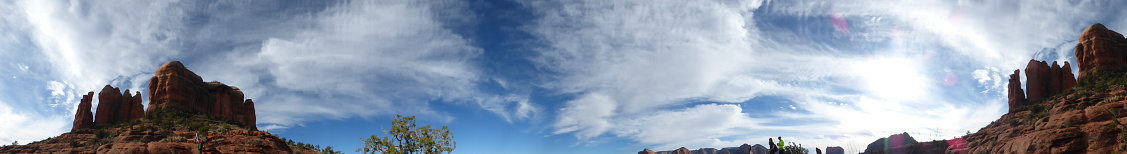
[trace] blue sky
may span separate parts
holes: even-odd
[[[361,145],[359,138],[381,133],[395,114],[418,115],[420,123],[450,126],[458,143],[457,153],[632,153],[645,148],[668,151],[676,148],[731,147],[745,143],[763,144],[766,138],[780,136],[809,147],[842,146],[851,152],[878,138],[906,131],[920,140],[947,139],[977,130],[1005,113],[1005,83],[1012,70],[1023,68],[1029,59],[1074,62],[1072,50],[1082,29],[1098,22],[1113,30],[1127,30],[1122,1],[867,1],[835,0],[758,1],[742,0],[560,0],[526,1],[486,0],[273,1],[0,1],[0,120],[0,144],[42,140],[68,131],[81,95],[107,84],[142,92],[147,106],[147,83],[154,70],[164,62],[178,60],[207,80],[239,87],[256,104],[258,128],[298,141],[332,147],[350,153]]]

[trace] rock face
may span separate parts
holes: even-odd
[[[93,126],[105,126],[114,124],[123,121],[139,119],[143,114],[143,110],[140,110],[142,103],[140,100],[140,93],[135,97],[126,90],[125,93],[119,93],[119,89],[108,85],[106,85],[98,94],[99,106],[98,104],[97,112],[93,118]],[[93,100],[93,92],[90,92],[86,95],[84,95],[82,101],[79,105],[79,111],[76,115],[75,124],[71,131],[83,128],[90,128],[90,125],[78,125],[79,121],[90,121],[87,119],[79,119],[81,118],[87,118],[80,115],[89,113],[89,107],[83,107],[84,105],[89,106],[88,104]],[[87,113],[81,112],[86,111]]]
[[[1120,72],[1127,71],[1127,52],[1127,39],[1122,35],[1114,31],[1108,30],[1103,24],[1095,24],[1086,28],[1079,37],[1079,43],[1075,48],[1075,55],[1078,62],[1079,72],[1079,79],[1083,80],[1087,76],[1095,73],[1107,71],[1112,72]]]
[[[1055,89],[1059,92],[1076,85],[1077,81],[1093,83],[1059,97],[1046,98],[1042,101],[1034,103],[1033,86],[1027,85],[1030,94],[1028,108],[1023,110],[1012,110],[977,132],[953,140],[945,153],[1127,153],[1124,143],[1127,139],[1120,137],[1121,133],[1127,132],[1127,125],[1120,124],[1127,120],[1127,99],[1123,99],[1127,90],[1120,88],[1115,81],[1104,80],[1121,80],[1127,76],[1101,75],[1096,78],[1095,74],[1107,72],[1121,72],[1127,70],[1127,50],[1123,36],[1118,33],[1106,29],[1103,25],[1095,24],[1087,28],[1080,37],[1076,50],[1077,63],[1080,74],[1079,80],[1070,80],[1071,65],[1066,62],[1060,69],[1060,80],[1061,89]],[[1038,82],[1032,76],[1026,82]],[[1110,87],[1104,87],[1095,85],[1115,85]],[[1052,92],[1051,86],[1047,91]]]
[[[204,148],[197,150],[197,144],[193,141],[197,132],[191,131],[171,131],[122,129],[104,130],[110,132],[119,132],[100,140],[96,131],[89,130],[70,132],[32,144],[9,146],[0,146],[0,152],[9,153],[97,153],[293,153],[285,141],[271,134],[259,131],[237,130],[211,134],[199,134],[206,137]],[[97,143],[108,141],[110,143]]]
[[[150,96],[150,104],[147,111],[151,111],[161,109],[175,109],[183,111],[202,113],[206,113],[218,117],[246,126],[255,127],[256,122],[255,118],[254,103],[249,99],[244,100],[244,96],[240,89],[218,82],[204,82],[201,77],[189,70],[181,63],[177,61],[173,61],[164,64],[157,70],[154,76],[150,80],[149,88]]]
[[[1010,75],[1009,84],[1007,85],[1008,93],[1008,100],[1009,108],[1011,112],[1019,110],[1023,106],[1029,103],[1039,102],[1048,97],[1071,88],[1075,85],[1076,81],[1070,67],[1069,63],[1065,61],[1063,67],[1054,61],[1051,66],[1047,62],[1043,61],[1030,60],[1027,65],[1025,72],[1027,80],[1026,84],[1025,95],[1022,94],[1023,89],[1021,87],[1020,75],[1020,70],[1015,70],[1014,74]]]
[[[75,119],[73,123],[73,126],[71,131],[75,131],[80,129],[89,128],[93,127],[94,121],[94,116],[91,111],[92,107],[92,100],[93,92],[89,92],[87,95],[83,95],[75,115]]]
[[[142,117],[144,113],[144,107],[142,104],[142,99],[141,94],[140,92],[136,92],[136,94],[132,96],[133,100],[131,104],[130,119],[138,119]]]
[[[163,64],[154,74],[154,77],[151,78],[148,87],[150,98],[149,108],[145,110],[148,112],[158,109],[163,109],[167,108],[178,109],[185,111],[210,113],[212,105],[216,99],[212,96],[211,97],[206,83],[203,82],[202,78],[186,68],[183,64],[178,61],[174,61]]]
[[[1020,74],[1020,70],[1015,70],[1014,73],[1009,76],[1009,82],[1007,86],[1008,92],[1008,103],[1010,111],[1014,111],[1018,106],[1025,105],[1026,101],[1025,93],[1021,87]]]
[[[672,154],[692,154],[692,152],[688,149],[684,147],[682,147],[676,150],[674,150]]]
[[[895,134],[888,137],[879,139],[869,144],[863,153],[869,154],[878,153],[904,153],[908,151],[901,151],[899,147],[905,147],[914,144],[918,143],[915,139],[905,132],[900,134]]]
[[[825,151],[825,154],[843,154],[845,153],[843,148],[839,146],[835,146],[837,147],[827,147]]]
[[[645,149],[637,153],[640,154],[655,154],[657,153],[653,151],[648,149]]]

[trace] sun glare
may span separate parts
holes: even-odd
[[[861,77],[864,89],[868,94],[893,101],[900,101],[913,100],[918,98],[923,94],[927,81],[923,76],[918,68],[917,64],[906,58],[877,58],[859,62],[852,65],[853,69]]]

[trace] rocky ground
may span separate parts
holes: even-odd
[[[149,113],[143,118],[136,120],[122,122],[108,127],[81,129],[29,144],[0,147],[0,151],[11,153],[292,153],[293,149],[282,139],[274,135],[247,127],[240,127],[232,122],[202,114],[196,114],[174,111],[159,111],[154,113]],[[198,149],[195,136],[198,132],[204,142],[202,151]]]

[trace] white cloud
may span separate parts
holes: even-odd
[[[118,1],[108,2],[66,1],[17,1],[16,4],[21,12],[15,15],[22,15],[22,20],[26,20],[30,31],[26,33],[41,53],[55,70],[50,74],[55,75],[64,83],[74,87],[66,93],[68,98],[84,92],[95,90],[103,85],[110,84],[121,86],[118,82],[129,80],[144,80],[148,77],[128,78],[145,71],[152,71],[163,59],[177,54],[176,50],[171,48],[176,39],[177,32],[173,29],[179,29],[181,25],[180,11],[169,2],[138,2]],[[64,105],[73,109],[78,101],[67,101]],[[125,88],[137,90],[143,86],[133,85]]]
[[[483,53],[482,49],[472,46],[469,40],[446,28],[447,18],[461,18],[452,16],[467,8],[459,1],[439,1],[417,2],[393,0],[375,1],[351,1],[338,4],[311,15],[312,20],[293,20],[282,25],[306,25],[290,31],[295,35],[279,35],[262,38],[260,48],[240,47],[233,49],[225,58],[209,60],[215,62],[201,65],[208,70],[198,71],[203,75],[213,75],[214,79],[238,86],[258,105],[259,123],[274,129],[287,128],[312,119],[395,114],[409,114],[449,121],[455,118],[428,107],[432,101],[463,102],[475,103],[481,107],[509,121],[531,118],[538,107],[528,102],[527,96],[514,95],[498,96],[478,92],[476,86],[482,76],[473,62]]]
[[[64,132],[69,131],[69,125],[73,119],[71,116],[57,115],[44,115],[21,111],[16,110],[9,106],[7,102],[0,101],[0,118],[4,119],[4,124],[0,126],[0,143],[9,144],[14,141],[18,141],[22,144],[26,144],[34,141],[38,141],[51,136],[56,136]]]
[[[847,123],[848,127],[838,130],[815,129],[810,132],[827,134],[842,133],[851,139],[869,140],[901,131],[916,132],[931,129],[931,121],[947,122],[947,126],[934,130],[946,136],[983,126],[1004,112],[1004,104],[994,99],[1004,97],[1004,81],[999,70],[1019,69],[1037,51],[1077,38],[1079,30],[1095,18],[1074,18],[1096,14],[1085,10],[1102,5],[1091,2],[1070,3],[1058,1],[1049,3],[941,1],[909,1],[887,2],[855,1],[770,1],[761,9],[758,1],[619,1],[525,2],[541,15],[528,30],[546,46],[536,50],[540,55],[536,60],[538,67],[560,74],[541,86],[561,92],[580,95],[560,110],[552,128],[556,134],[571,133],[581,140],[587,140],[626,127],[615,123],[616,117],[646,118],[649,112],[669,112],[684,104],[705,101],[740,102],[763,95],[782,96],[797,103],[785,107],[796,111],[770,111],[776,114],[789,114],[830,123]],[[813,23],[762,23],[755,18],[761,15],[776,18],[815,18],[844,17],[850,21],[848,27],[835,26],[843,31],[809,32],[801,28]],[[960,74],[970,74],[979,82],[977,86],[987,88],[988,93],[974,93],[974,89],[956,89],[968,86],[954,86]],[[615,135],[647,144],[663,144],[641,140],[651,135],[637,133],[620,133]],[[825,145],[840,145],[848,141],[808,136],[804,138]],[[889,128],[878,132],[862,132],[873,127],[861,124],[880,124]],[[768,130],[790,130],[815,126],[810,123],[796,126],[773,128]],[[823,41],[832,36],[844,36],[846,43]],[[764,30],[765,25],[776,27],[799,27],[796,33],[787,28]],[[854,49],[837,44],[860,46],[869,45],[878,47]],[[748,133],[728,133],[716,136],[729,137]],[[969,124],[950,121],[972,119]],[[880,121],[856,121],[880,117]],[[848,114],[838,118],[829,113]],[[893,126],[883,123],[899,123],[905,125]],[[985,103],[967,102],[986,99]],[[857,23],[857,18],[869,19]],[[957,91],[949,94],[940,91]]]
[[[449,121],[455,118],[429,108],[429,103],[437,101],[474,103],[506,119],[521,120],[535,117],[540,108],[524,96],[507,94],[499,95],[478,93],[476,84],[481,76],[474,63],[483,51],[471,45],[469,40],[450,30],[448,24],[465,24],[467,4],[459,1],[426,1],[381,0],[377,1],[352,1],[330,4],[328,8],[313,8],[307,13],[297,9],[273,12],[254,2],[221,2],[202,4],[190,2],[104,1],[16,1],[0,7],[12,12],[0,15],[4,28],[27,29],[16,35],[1,35],[5,43],[19,44],[15,37],[26,36],[46,60],[50,71],[44,75],[58,78],[45,81],[53,97],[66,98],[61,105],[71,116],[78,102],[74,98],[107,84],[143,92],[152,71],[165,61],[180,60],[207,80],[215,80],[239,87],[257,104],[259,123],[274,129],[290,127],[314,119],[395,114],[416,114],[442,121]],[[262,13],[269,14],[271,18],[261,18]],[[23,70],[30,68],[21,64]]]
[[[642,144],[658,145],[652,149],[674,149],[680,147],[712,147],[716,145],[737,146],[744,143],[750,143],[754,144],[759,142],[749,142],[743,138],[732,140],[722,140],[718,138],[749,132],[754,132],[764,127],[762,125],[766,120],[752,118],[742,111],[740,106],[728,104],[723,105],[715,104],[704,104],[688,108],[662,112],[657,112],[636,117],[625,117],[616,119],[616,123],[625,126],[613,129],[614,134],[635,140]]]

